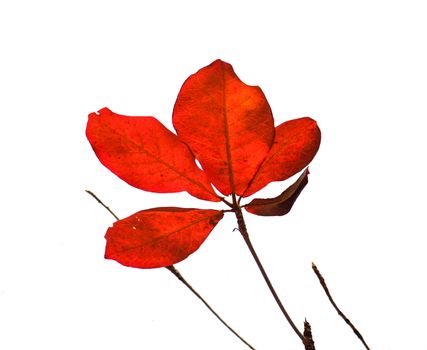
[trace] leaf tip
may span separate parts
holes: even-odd
[[[221,65],[219,64],[224,65],[222,64],[226,65],[230,65],[230,64],[218,58],[219,59],[217,59],[211,63],[213,64],[211,65]]]

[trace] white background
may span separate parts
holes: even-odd
[[[173,1],[16,1],[0,2],[0,136],[1,168],[0,291],[0,349],[29,349],[248,349],[213,317],[166,269],[144,270],[126,268],[113,261],[104,260],[104,232],[114,219],[83,190],[92,189],[121,217],[155,206],[222,207],[181,194],[151,194],[130,187],[99,164],[84,136],[87,114],[106,106],[119,114],[155,116],[171,129],[171,113],[179,87],[188,76],[219,57],[232,64],[243,82],[261,87],[269,101],[277,123],[307,115],[317,120],[322,130],[322,145],[310,168],[310,182],[289,215],[273,219],[245,215],[253,242],[280,296],[300,329],[305,317],[311,322],[317,349],[364,349],[359,341],[331,307],[310,267],[314,260],[325,277],[338,304],[361,331],[373,350],[427,349],[425,333],[427,307],[426,262],[426,96],[427,91],[426,16],[423,1]],[[258,349],[303,349],[299,340],[280,314],[238,232],[234,218],[228,215],[215,229],[200,250],[176,267],[230,324]],[[258,196],[277,195],[291,182],[267,186]]]

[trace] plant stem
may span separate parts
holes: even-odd
[[[116,220],[120,220],[116,214],[107,206],[92,192],[89,190],[84,190],[90,195],[113,216]]]
[[[276,302],[284,315],[286,319],[294,331],[304,344],[305,336],[300,332],[284,307],[273,286],[258,256],[250,240],[249,236],[243,216],[241,209],[236,199],[235,194],[232,194],[233,198],[234,210],[237,220],[240,232],[252,255],[267,285]]]
[[[252,346],[226,323],[203,298],[186,280],[176,268],[172,264],[171,266],[164,267],[176,276],[175,277],[179,279],[198,299],[202,301],[205,306],[212,312],[221,323],[225,326],[237,337],[246,345],[251,349],[254,350],[256,349]],[[89,189],[85,191],[90,195],[100,204],[117,220],[119,220],[118,216],[107,206],[92,192]]]
[[[312,268],[318,278],[320,283],[324,290],[329,300],[337,312],[350,327],[359,339],[363,344],[367,350],[370,350],[369,346],[368,346],[363,337],[361,334],[352,323],[343,313],[338,307],[334,301],[331,295],[324,279],[317,267],[313,262],[312,264]]]
[[[226,327],[245,344],[251,349],[256,350],[246,341],[235,331],[223,320],[201,296],[198,292],[196,292],[192,286],[184,279],[177,269],[173,266],[167,266],[166,268],[171,272],[202,302],[217,318],[222,324]]]

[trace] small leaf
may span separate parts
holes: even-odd
[[[266,158],[258,170],[251,182],[248,188],[244,193],[244,198],[255,193],[273,181],[283,181],[294,175],[306,167],[314,157],[317,152],[320,145],[321,135],[320,131],[315,120],[307,117],[286,121],[277,127],[276,126],[275,140]]]
[[[245,209],[249,212],[256,215],[265,216],[282,216],[288,213],[291,209],[297,198],[308,182],[308,176],[309,172],[307,168],[300,176],[296,181],[296,182],[286,189],[283,193],[278,196],[274,198],[262,199],[255,199],[245,206]]]
[[[116,114],[105,108],[96,113],[90,113],[86,131],[87,137],[102,164],[126,182],[135,187],[148,191],[165,193],[186,191],[197,198],[212,201],[219,201],[220,199],[214,191],[204,172],[197,167],[194,157],[187,145],[180,141],[178,137],[161,124],[158,120],[152,117],[131,117]]]
[[[231,65],[220,60],[216,61],[192,75],[185,81],[178,95],[173,112],[173,124],[179,138],[191,148],[207,175],[209,179],[222,194],[228,195],[233,192],[239,195],[243,193],[270,149],[274,138],[274,123],[270,107],[260,87],[246,85],[236,75]]]
[[[115,222],[113,226],[108,229],[105,237],[107,241],[105,258],[115,260],[123,265],[138,268],[155,268],[168,266],[181,261],[197,250],[223,216],[223,211],[199,209],[189,209],[168,207],[140,211],[127,218]]]

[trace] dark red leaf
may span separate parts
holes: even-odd
[[[107,241],[105,257],[116,261],[123,265],[138,268],[155,268],[168,266],[181,261],[197,250],[223,216],[223,211],[166,207],[164,208],[155,208],[138,212],[127,218],[118,221],[108,229],[105,237]]]
[[[282,216],[288,213],[291,209],[297,198],[308,182],[308,176],[309,172],[307,168],[300,176],[296,181],[296,182],[286,189],[283,193],[278,196],[274,198],[262,199],[255,199],[245,206],[246,210],[251,213],[262,216]]]
[[[266,156],[272,144],[274,136],[274,128],[272,115],[270,107],[260,87],[246,85],[236,76],[231,65],[222,61],[218,60],[187,78],[180,91],[173,112],[173,124],[177,132],[178,137],[190,147],[201,164],[209,179],[222,194],[228,195],[234,192],[241,196],[259,167]]]
[[[130,117],[116,114],[105,108],[96,113],[90,113],[86,131],[87,137],[100,161],[115,174],[134,187],[148,191],[157,192],[176,192],[185,191],[198,198],[213,201],[221,200],[215,193],[204,172],[197,167],[194,157],[187,145],[182,142],[156,119],[152,117]]]
[[[314,157],[319,147],[321,138],[321,134],[316,122],[312,118],[305,117],[299,119],[291,120],[283,123],[276,128],[275,139],[273,144],[266,158],[255,175],[248,188],[244,193],[245,197],[255,193],[273,181],[283,181],[297,173],[306,167]]]

